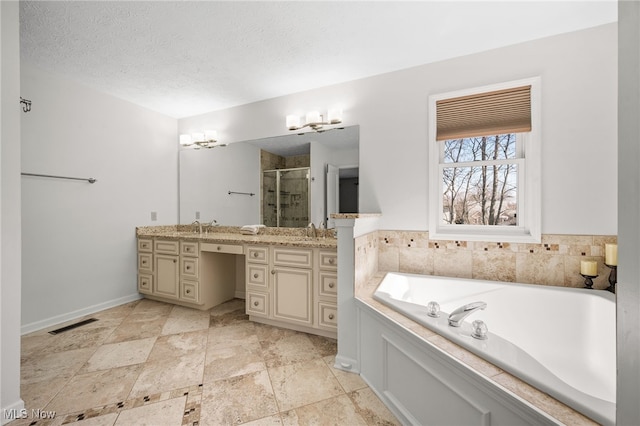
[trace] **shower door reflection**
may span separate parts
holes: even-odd
[[[309,195],[310,189],[310,171],[309,167],[285,169],[263,171],[262,202],[263,224],[270,227],[305,227],[309,222],[310,199]]]

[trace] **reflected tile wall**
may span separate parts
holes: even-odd
[[[544,234],[540,244],[428,240],[428,232],[380,230],[356,238],[356,287],[377,271],[390,271],[525,283],[572,287],[583,287],[585,281],[579,274],[581,260],[597,260],[599,275],[594,281],[594,288],[602,289],[607,287],[610,269],[604,265],[604,243],[617,243],[617,236],[601,236]],[[377,252],[373,254],[377,244]],[[372,264],[377,260],[377,266]]]

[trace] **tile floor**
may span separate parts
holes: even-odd
[[[244,312],[244,300],[234,299],[206,312],[144,299],[90,315],[98,321],[55,335],[47,332],[60,326],[22,336],[21,393],[27,409],[27,418],[16,420],[11,425],[58,425],[72,423],[79,426],[114,425],[282,425],[393,425],[399,423],[358,375],[336,370],[332,366],[336,350],[335,340],[250,322]],[[46,418],[54,410],[55,418]]]

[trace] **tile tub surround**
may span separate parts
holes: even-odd
[[[401,272],[489,280],[572,287],[584,287],[584,279],[580,274],[580,260],[596,260],[598,264],[598,276],[594,281],[594,288],[603,289],[609,286],[608,280],[610,269],[604,265],[604,243],[617,243],[617,236],[600,236],[544,234],[540,244],[451,241],[429,240],[429,232],[381,230],[360,237],[356,241],[356,258],[360,260],[361,252],[367,247],[370,254],[377,247],[377,271]],[[357,262],[356,275],[366,276],[372,265]],[[358,267],[365,268],[358,273]]]
[[[343,424],[345,418],[353,425],[396,425],[397,421],[358,375],[333,369],[336,346],[335,340],[250,322],[244,312],[244,300],[235,299],[204,312],[144,299],[93,314],[98,321],[58,335],[51,335],[44,330],[22,336],[22,397],[28,410],[57,411],[54,419],[37,419],[30,417],[13,421],[11,425],[129,425],[134,424],[175,425],[264,424],[283,425],[306,424]]]
[[[595,236],[543,235],[541,244],[516,244],[428,240],[428,232],[378,230],[355,238],[355,273],[354,282],[356,298],[365,303],[408,330],[419,338],[427,341],[496,383],[565,424],[591,425],[595,423],[569,407],[450,341],[373,299],[373,293],[387,272],[400,272],[484,279],[576,287],[582,287],[584,282],[579,274],[580,260],[591,259],[598,261],[599,276],[594,282],[594,288],[607,288],[610,269],[604,266],[604,243],[616,243],[617,236]],[[542,280],[537,271],[546,271],[551,267],[551,274]]]

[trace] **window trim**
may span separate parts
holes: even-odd
[[[435,240],[448,240],[471,241],[540,243],[541,239],[541,81],[539,76],[525,79],[444,93],[429,96],[429,128],[428,132],[429,200],[429,238]],[[436,141],[436,102],[439,100],[517,87],[531,84],[531,132],[521,133],[517,136],[522,143],[522,171],[518,165],[524,188],[518,182],[519,226],[475,225],[445,225],[442,220],[442,165],[446,165],[442,160],[443,150],[440,142]]]

